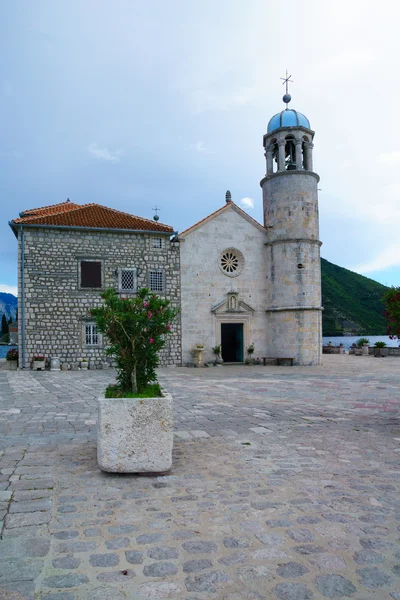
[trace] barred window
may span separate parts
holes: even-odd
[[[137,288],[136,268],[131,268],[129,269],[119,269],[119,290],[129,292],[136,292]]]
[[[152,247],[155,248],[159,249],[162,248],[162,238],[160,238],[156,237],[158,238],[153,238],[153,240]]]
[[[95,346],[99,345],[99,335],[97,331],[97,327],[96,323],[85,323],[85,344],[89,346]]]
[[[149,273],[149,286],[151,291],[160,292],[164,291],[164,275],[163,270],[151,270]]]

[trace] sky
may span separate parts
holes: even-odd
[[[270,117],[284,108],[282,81],[286,68],[293,77],[291,107],[306,114],[314,131],[314,169],[321,177],[319,194],[321,255],[328,260],[389,285],[400,286],[400,82],[398,74],[400,4],[386,0],[374,3],[355,0],[336,0],[332,3],[310,0],[277,2],[269,0],[146,0],[23,0],[0,3],[0,209],[0,291],[17,291],[17,242],[7,223],[25,209],[62,202],[68,198],[79,204],[94,202],[151,219],[157,204],[161,221],[181,231],[224,205],[226,192],[253,217],[262,222],[262,196],[259,184],[266,170],[262,139]]]

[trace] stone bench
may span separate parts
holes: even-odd
[[[293,366],[294,362],[294,358],[282,357],[261,357],[263,361],[263,365],[265,366],[267,360],[274,360],[278,366],[283,365]]]

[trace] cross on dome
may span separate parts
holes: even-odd
[[[286,108],[288,108],[288,104],[291,100],[291,96],[288,91],[288,85],[289,83],[293,83],[295,82],[291,79],[292,75],[288,76],[288,72],[286,69],[286,77],[284,78],[280,78],[282,81],[282,85],[286,84],[286,92],[284,96],[283,95],[283,100],[286,104]]]

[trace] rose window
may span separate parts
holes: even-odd
[[[239,275],[243,267],[244,261],[242,253],[238,250],[234,248],[230,248],[225,250],[221,253],[220,258],[219,264],[220,268],[224,274],[231,277],[235,277]]]

